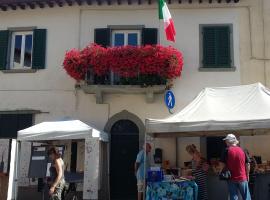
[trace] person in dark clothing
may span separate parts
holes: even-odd
[[[50,168],[51,178],[52,179],[51,181],[49,193],[49,199],[52,200],[61,200],[62,196],[62,192],[65,186],[64,169],[64,163],[58,151],[55,147],[51,147],[53,148],[49,149],[48,154],[52,162],[52,164]]]
[[[253,155],[252,156],[246,148],[245,150],[244,150],[248,157],[249,157],[250,161],[250,174],[254,174],[256,171],[258,167],[257,162]]]
[[[250,159],[250,171],[249,175],[250,173],[249,182],[249,188],[251,196],[252,197],[254,197],[254,189],[255,179],[256,175],[255,174],[258,168],[257,162],[254,156],[250,154],[248,150],[246,149],[244,150],[246,154],[247,154]]]
[[[223,154],[221,158],[221,162],[223,166],[223,169],[226,169],[230,171],[231,175],[229,182],[228,180],[228,185],[230,197],[231,200],[237,200],[239,199],[238,194],[240,193],[242,200],[251,200],[251,197],[248,184],[249,178],[250,164],[250,160],[249,158],[242,148],[239,147],[238,144],[239,143],[235,135],[231,134],[228,134],[226,138],[222,139],[226,142],[227,148]]]
[[[190,145],[189,144],[186,148],[186,150],[192,157],[192,176],[196,177],[195,178],[195,182],[197,183],[198,187],[198,200],[208,200],[207,189],[207,172],[209,168],[209,166],[207,163],[206,159],[201,156],[200,152],[199,152],[194,144]]]

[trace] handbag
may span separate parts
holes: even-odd
[[[226,169],[222,170],[222,171],[219,175],[219,179],[225,181],[227,181],[231,179],[231,174],[230,170]]]

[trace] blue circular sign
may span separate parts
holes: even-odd
[[[175,105],[175,97],[172,91],[171,90],[167,90],[169,91],[166,91],[165,96],[165,103],[168,108],[169,109],[173,109]]]

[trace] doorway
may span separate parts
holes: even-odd
[[[226,145],[224,141],[223,140],[224,137],[207,137],[206,141],[207,147],[207,158],[210,162],[211,159],[220,159],[222,154],[226,148]]]
[[[135,200],[137,196],[137,192],[136,179],[134,171],[134,163],[136,159],[136,156],[139,150],[139,129],[135,123],[130,120],[120,120],[115,122],[112,127],[110,133],[111,133],[110,166],[110,190],[111,200]]]

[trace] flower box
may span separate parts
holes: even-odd
[[[92,82],[92,84],[108,84],[111,72],[119,78],[119,84],[148,86],[164,84],[170,80],[181,76],[183,64],[183,58],[181,52],[170,46],[168,47],[164,47],[160,45],[152,46],[149,45],[137,47],[133,46],[128,46],[105,48],[95,44],[92,44],[81,50],[73,49],[67,52],[63,64],[64,68],[71,77],[77,80],[83,80],[87,77],[93,77],[91,78],[102,82]]]

